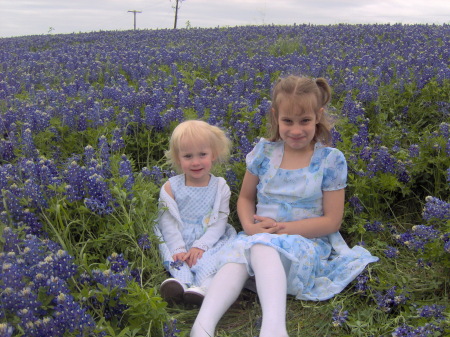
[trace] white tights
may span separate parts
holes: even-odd
[[[251,264],[255,274],[256,284],[262,309],[263,316],[260,337],[288,337],[285,321],[286,307],[286,275],[278,252],[271,247],[260,244],[257,244],[251,247]],[[214,336],[215,329],[220,319],[237,298],[249,276],[245,264],[229,263],[221,268],[216,275],[211,283],[190,334],[191,337],[210,337]]]

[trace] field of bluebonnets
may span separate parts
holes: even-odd
[[[29,36],[0,39],[0,236],[0,336],[187,336],[198,309],[182,305],[170,307],[158,296],[159,285],[167,276],[158,258],[157,243],[153,231],[159,187],[173,172],[163,159],[171,130],[182,120],[199,118],[222,127],[233,141],[233,154],[228,164],[217,168],[215,174],[225,176],[232,189],[232,211],[245,168],[245,156],[266,129],[266,115],[270,102],[270,88],[277,77],[292,73],[329,79],[334,96],[328,112],[335,116],[334,145],[345,153],[349,167],[345,220],[341,230],[349,245],[361,244],[380,258],[340,294],[325,303],[288,300],[288,327],[290,336],[448,336],[450,311],[450,206],[449,201],[450,25],[343,25],[252,26],[228,28],[126,31],[107,31],[62,35]],[[217,327],[219,336],[257,336],[261,315],[256,294],[246,291]],[[240,230],[234,210],[229,221]]]

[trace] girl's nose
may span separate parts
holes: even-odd
[[[302,127],[299,125],[293,125],[291,131],[292,133],[296,134],[300,134],[302,131]]]

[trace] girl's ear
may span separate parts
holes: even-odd
[[[323,107],[317,112],[316,117],[316,124],[319,124],[320,121],[324,112],[324,108]]]

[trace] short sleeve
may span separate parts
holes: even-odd
[[[347,165],[346,160],[343,154],[340,150],[336,149],[332,149],[329,153],[325,159],[324,164],[323,177],[322,186],[322,190],[327,191],[332,191],[341,189],[347,187]]]
[[[247,170],[254,175],[259,176],[263,175],[267,171],[269,164],[269,159],[265,153],[265,146],[270,143],[262,137],[259,142],[255,146],[252,151],[247,154],[246,159]]]

